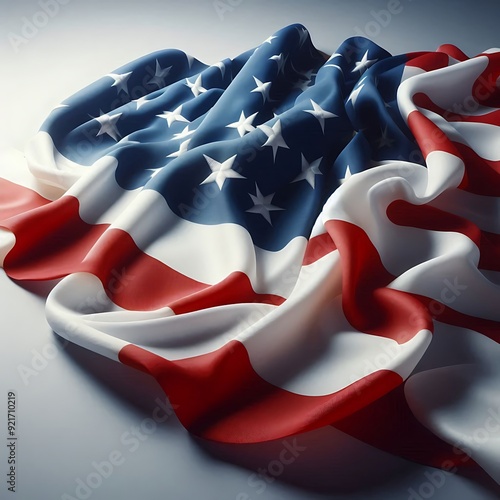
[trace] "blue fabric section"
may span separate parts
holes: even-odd
[[[329,60],[313,46],[307,30],[302,25],[293,25],[280,30],[259,46],[233,59],[209,66],[178,50],[164,50],[141,58],[112,72],[68,99],[53,111],[41,128],[51,136],[58,151],[69,159],[90,167],[99,158],[109,154],[117,159],[116,181],[124,189],[148,188],[158,191],[179,216],[200,224],[236,223],[246,228],[257,246],[270,250],[282,249],[292,238],[301,235],[307,237],[324,203],[349,171],[354,174],[387,159],[419,160],[418,149],[398,110],[396,96],[406,60],[406,55],[393,56],[366,38],[354,37],[343,42]]]

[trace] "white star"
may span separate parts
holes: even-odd
[[[60,104],[56,106],[51,110],[54,111],[60,109],[66,108],[70,106],[67,104]]]
[[[252,200],[254,206],[245,211],[251,213],[256,213],[262,215],[267,222],[272,225],[270,213],[272,211],[278,211],[286,209],[272,205],[272,200],[275,195],[275,193],[265,196],[263,196],[258,187],[257,183],[255,184],[256,190],[256,196],[248,193]]]
[[[327,64],[323,67],[330,67],[338,69],[342,74],[343,76],[344,72],[343,74],[343,70],[339,65],[333,64]]]
[[[324,134],[325,119],[339,117],[335,114],[325,110],[319,105],[314,101],[311,98],[310,101],[313,107],[313,110],[303,110],[308,113],[309,113],[317,119],[322,129]]]
[[[145,104],[150,101],[146,98],[149,96],[145,95],[133,101],[136,105],[136,109],[138,110]]]
[[[258,112],[251,115],[247,117],[245,117],[244,111],[241,111],[240,117],[238,121],[227,125],[226,128],[236,128],[241,138],[248,132],[250,132],[256,128],[252,124],[254,120],[258,113]]]
[[[379,60],[377,59],[369,60],[368,57],[368,50],[367,50],[360,61],[356,62],[355,65],[354,69],[352,71],[353,73],[357,71],[363,72],[376,62]]]
[[[302,180],[306,180],[310,184],[313,189],[315,188],[315,175],[323,175],[319,168],[322,158],[322,157],[319,158],[310,163],[306,159],[303,154],[301,154],[302,160],[302,172],[291,182],[297,182]]]
[[[267,38],[263,43],[267,43],[272,44],[272,40],[278,37],[274,36],[271,36]]]
[[[194,57],[188,54],[184,54],[186,55],[187,62],[190,70],[195,59]]]
[[[119,74],[111,73],[105,76],[110,77],[114,80],[114,83],[110,86],[116,86],[117,88],[117,93],[119,93],[122,89],[127,95],[129,94],[128,87],[128,79],[129,79],[132,72],[127,72],[129,73]]]
[[[282,147],[283,148],[289,149],[288,145],[287,145],[282,136],[281,123],[279,118],[272,127],[265,125],[260,125],[259,128],[265,133],[268,138],[266,142],[263,145],[263,147],[268,146],[272,147],[273,151],[273,160],[275,160],[278,148]]]
[[[175,157],[173,158],[178,157],[184,153],[188,150],[188,146],[191,139],[187,139],[187,140],[181,143],[178,151],[172,153],[166,156],[168,157],[166,158]]]
[[[333,53],[326,62],[329,62],[334,59],[338,57],[342,57],[344,56],[340,53]]]
[[[200,184],[205,184],[215,182],[221,191],[226,179],[230,178],[237,179],[247,179],[237,172],[232,169],[232,166],[237,155],[231,157],[221,163],[206,155],[203,155],[212,171],[212,173]]]
[[[250,92],[260,92],[262,95],[264,102],[269,98],[269,94],[271,83],[272,82],[264,82],[264,83],[254,76],[254,80],[257,87]]]
[[[387,125],[386,124],[385,128],[381,132],[381,136],[378,140],[378,148],[380,149],[386,146],[389,147],[394,143],[395,139],[392,138],[388,136]]]
[[[185,85],[186,85],[190,88],[192,92],[195,97],[199,96],[202,93],[208,91],[202,85],[202,75],[200,74],[197,78],[194,83],[193,83],[186,78],[186,82]]]
[[[272,60],[276,61],[278,69],[278,74],[283,72],[286,61],[286,59],[283,55],[283,53],[282,53],[271,56],[269,59]]]
[[[166,68],[161,68],[160,64],[159,63],[157,59],[156,62],[155,75],[149,80],[148,84],[153,85],[157,85],[159,89],[165,86],[165,78],[169,73],[172,67],[173,66],[170,66]]]
[[[345,183],[351,176],[352,175],[350,169],[349,165],[347,165],[346,168],[344,176],[344,178],[341,178],[340,181],[341,184]]]
[[[224,78],[225,74],[225,70],[226,68],[225,64],[221,61],[212,65],[211,67],[215,67],[219,68],[219,69],[221,73],[222,78]]]
[[[161,171],[162,167],[157,167],[159,168],[149,169],[145,169],[152,172],[150,176],[150,179],[152,179]]]
[[[182,132],[174,134],[173,137],[175,139],[179,139],[187,137],[195,132],[194,130],[189,130],[189,125],[185,125],[187,126],[182,130]]]
[[[116,123],[121,117],[122,113],[118,113],[114,115],[104,114],[101,109],[99,117],[90,117],[98,121],[101,127],[97,135],[98,136],[105,134],[107,134],[111,137],[117,142],[121,136],[117,128]]]
[[[364,82],[363,84],[357,86],[351,93],[347,101],[347,102],[351,101],[352,105],[355,106],[355,104],[358,98],[359,94],[364,86]]]
[[[299,33],[299,45],[302,46],[305,42],[306,41],[308,36],[308,30],[302,27],[301,28],[297,28]]]
[[[162,114],[156,115],[158,117],[166,120],[169,127],[175,122],[178,121],[182,122],[189,123],[189,120],[187,119],[181,114],[182,110],[182,105],[180,105],[173,111],[166,111]]]

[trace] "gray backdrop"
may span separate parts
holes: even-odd
[[[99,500],[169,499],[259,500],[380,499],[409,499],[430,477],[433,470],[387,455],[328,427],[296,438],[302,451],[271,483],[258,478],[254,472],[278,459],[285,444],[281,441],[259,445],[231,446],[202,442],[187,434],[172,414],[153,429],[152,417],[167,414],[165,399],[156,383],[146,376],[73,345],[64,344],[47,326],[44,317],[44,300],[50,285],[28,284],[22,287],[12,282],[0,270],[1,361],[0,400],[0,497],[22,500],[52,500],[76,498]],[[432,49],[444,43],[455,43],[470,56],[500,44],[498,29],[500,2],[481,0],[470,1],[394,0],[283,1],[277,0],[120,1],[84,0],[1,0],[0,49],[2,68],[0,83],[0,147],[22,149],[52,107],[81,87],[140,55],[162,48],[179,48],[208,63],[231,57],[260,43],[277,29],[297,21],[309,28],[316,47],[331,54],[346,37],[363,34],[393,53]],[[7,469],[5,420],[8,390],[16,391],[18,405],[17,494],[9,494],[5,480]],[[431,498],[496,499],[500,493],[491,486],[481,486],[461,477],[450,475],[434,485]]]

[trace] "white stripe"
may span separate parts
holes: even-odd
[[[0,150],[0,177],[18,185],[31,189],[43,197],[49,200],[54,200],[59,198],[65,191],[39,182],[28,168],[28,165],[25,157],[20,151],[10,148]]]
[[[139,312],[135,311],[106,312],[90,315],[82,318],[83,323],[102,333],[131,343],[169,360],[178,360],[210,353],[222,347],[232,340],[236,340],[241,333],[277,307],[268,304],[249,303],[227,305],[185,313],[177,316],[168,308],[156,311]]]
[[[13,233],[6,229],[0,227],[0,267],[4,267],[4,262],[7,255],[14,246],[16,239]]]
[[[311,230],[310,237],[309,235],[309,240],[317,236],[319,236],[327,233],[327,231],[323,223],[323,221],[321,215],[321,213],[317,218]]]
[[[405,65],[402,72],[401,81],[402,82],[419,75],[426,73],[426,71],[420,67],[414,66]]]
[[[263,304],[239,304],[217,307],[175,316],[169,308],[149,312],[126,311],[113,304],[106,295],[100,280],[88,273],[76,273],[62,280],[49,295],[47,302],[47,318],[51,327],[62,336],[84,347],[116,360],[120,349],[131,343],[170,360],[183,359],[212,352],[233,340],[241,341],[248,351],[253,368],[264,379],[286,390],[305,395],[322,395],[336,392],[371,373],[381,370],[393,370],[405,379],[414,368],[430,341],[430,332],[422,331],[405,344],[399,345],[393,340],[365,334],[355,330],[348,324],[342,312],[340,295],[341,279],[338,252],[333,252],[304,269],[291,298],[280,307]]]
[[[265,380],[282,388],[298,394],[317,396],[334,393],[378,370],[391,370],[405,378],[411,373],[431,340],[431,332],[424,330],[417,332],[411,340],[401,345],[391,339],[370,335],[357,331],[348,323],[342,310],[340,291],[341,287],[340,258],[337,250],[303,269],[293,293],[288,300],[242,334],[240,338],[248,351],[252,367]]]
[[[384,266],[391,274],[398,276],[390,286],[396,289],[419,294],[435,299],[463,313],[493,320],[500,320],[500,310],[496,304],[500,303],[500,290],[478,270],[479,249],[467,236],[459,233],[442,231],[430,231],[414,228],[397,226],[389,221],[386,214],[387,207],[393,200],[405,200],[417,205],[430,200],[431,193],[437,198],[443,188],[447,192],[459,192],[455,189],[445,189],[453,186],[453,181],[446,187],[446,179],[439,178],[432,184],[425,168],[408,164],[403,168],[398,163],[373,168],[361,173],[338,189],[327,202],[324,211],[324,219],[345,220],[363,229],[376,249]],[[453,176],[453,155],[432,153],[433,157],[429,169],[448,171],[448,178]],[[444,160],[436,165],[435,158],[451,160],[447,170]],[[477,218],[481,217],[480,207],[469,204],[466,206],[475,208]],[[448,205],[443,203],[442,209],[448,211]]]
[[[352,181],[341,186],[330,198],[325,205],[323,212],[323,220],[342,220],[353,224],[363,229],[376,248],[386,269],[393,274],[397,275],[424,260],[434,258],[441,254],[451,236],[447,234],[435,232],[424,235],[420,229],[398,226],[389,221],[386,212],[389,205],[396,200],[403,200],[419,205],[430,199],[441,187],[437,181],[432,184],[429,180],[428,171],[424,167],[414,164],[395,163],[376,167],[357,175]]]
[[[238,271],[245,273],[250,279],[253,289],[258,293],[271,293],[286,297],[294,286],[307,242],[304,237],[296,237],[281,250],[274,252],[254,247],[252,240],[246,229],[237,224],[228,223],[208,226],[187,221],[174,214],[161,194],[145,188],[137,197],[132,207],[124,211],[114,222],[110,228],[118,228],[128,232],[142,251],[192,279],[209,284],[215,284],[226,278],[230,273]]]
[[[491,366],[489,370],[482,364],[463,364],[433,369],[413,375],[405,384],[405,395],[411,410],[418,420],[433,433],[456,448],[463,450],[462,458],[465,460],[470,456],[496,481],[500,484],[500,404],[500,395],[498,389],[500,382],[500,371]],[[497,345],[490,348],[496,348],[497,358],[500,353]],[[457,456],[461,457],[457,450]]]
[[[47,298],[46,305],[46,317],[51,328],[61,336],[81,346],[117,361],[119,350],[129,343],[95,329],[84,321],[85,314],[97,311],[121,310],[107,296],[99,279],[90,273],[75,273],[68,276],[55,286]]]
[[[76,166],[78,177],[65,194],[78,198],[80,218],[90,224],[107,224],[128,232],[142,251],[187,276],[203,283],[212,284],[220,282],[233,272],[240,271],[248,275],[256,293],[271,293],[286,297],[293,287],[307,242],[305,237],[296,237],[282,250],[275,252],[255,248],[247,230],[236,224],[227,224],[207,226],[186,221],[173,213],[162,195],[150,189],[125,190],[116,183],[115,176],[117,161],[114,157],[105,156],[81,172]],[[55,150],[51,138],[42,132],[35,142],[38,152],[43,151],[47,157],[47,149]],[[204,259],[200,259],[200,242],[203,242]]]
[[[457,457],[459,448],[472,454],[472,458],[500,483],[498,463],[500,463],[500,396],[498,390],[500,382],[500,371],[498,364],[500,353],[500,345],[482,334],[469,329],[444,324],[436,321],[433,340],[419,365],[420,373],[411,376],[405,385],[405,395],[412,412],[420,422],[443,440],[457,447]],[[467,459],[465,453],[462,458]]]
[[[61,155],[56,149],[51,137],[47,132],[39,131],[28,144],[26,150],[26,158],[29,168],[32,173],[40,182],[60,189],[66,191],[90,168],[74,162]]]
[[[465,168],[463,161],[459,158],[449,153],[437,150],[429,153],[426,158],[426,162],[428,170],[428,182],[426,191],[424,197],[434,196],[449,189],[457,187],[461,182],[464,176]]]
[[[498,126],[484,123],[466,122],[454,122],[453,125],[455,129],[459,132],[462,138],[462,142],[470,147],[481,157],[487,160],[496,161],[500,160],[500,127]]]
[[[417,294],[431,298],[459,312],[473,316],[491,320],[500,321],[500,310],[497,306],[500,302],[500,288],[485,277],[477,268],[478,249],[468,237],[455,233],[446,243],[446,247],[441,255],[411,268],[396,278],[388,287]]]
[[[59,197],[64,193],[79,199],[79,212],[81,219],[90,224],[110,224],[130,205],[142,188],[127,190],[120,187],[116,182],[115,174],[118,161],[112,156],[104,156],[89,166],[83,166],[66,158],[58,152],[50,136],[45,132],[39,132],[30,143],[27,149],[26,158],[29,165],[29,174],[26,181],[8,178],[0,172],[1,176],[32,188],[47,198],[53,200]]]
[[[429,205],[443,210],[450,213],[463,217],[478,226],[481,230],[498,234],[500,234],[500,200],[498,197],[484,196],[457,189],[453,189],[444,192],[439,197],[429,202]]]
[[[475,58],[449,66],[415,76],[406,80],[399,86],[397,94],[398,106],[403,117],[407,117],[413,111],[418,109],[413,100],[413,96],[417,93],[424,93],[439,107],[456,112],[466,106],[468,98],[471,97],[473,84],[486,68],[488,64],[488,57],[480,56]],[[454,82],[451,88],[449,82]]]
[[[89,224],[111,224],[133,202],[142,188],[138,188],[134,190],[127,190],[122,188],[117,184],[115,175],[118,162],[115,157],[105,156],[96,161],[78,180],[67,192],[66,195],[76,197],[79,201],[79,214],[82,219]]]

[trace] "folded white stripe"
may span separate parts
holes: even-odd
[[[307,242],[306,238],[300,236],[293,239],[280,251],[268,251],[255,247],[247,230],[238,224],[228,223],[213,225],[199,224],[184,220],[172,211],[162,195],[153,190],[145,189],[138,194],[133,204],[119,215],[110,228],[119,228],[128,233],[142,251],[192,279],[209,284],[217,284],[233,272],[243,272],[248,276],[255,292],[276,294],[285,297],[290,293],[299,270]]]
[[[500,484],[500,477],[498,465],[500,461],[500,397],[498,391],[500,380],[500,371],[498,367],[498,358],[500,354],[500,347],[498,343],[473,330],[445,324],[436,321],[433,341],[424,355],[419,365],[420,373],[410,376],[405,386],[405,395],[412,412],[421,423],[442,439],[456,447],[456,455],[460,456],[459,450],[463,450],[462,459],[466,462],[468,454]]]
[[[0,149],[0,177],[18,185],[28,188],[43,197],[49,200],[54,200],[58,198],[64,193],[63,189],[52,186],[39,181],[28,168],[28,164],[25,157],[20,151],[10,148],[10,149]]]
[[[443,109],[452,111],[459,106],[465,107],[468,99],[472,97],[472,89],[474,84],[488,65],[488,59],[485,55],[474,58],[432,71],[414,75],[401,83],[398,89],[397,96],[398,106],[405,120],[411,112],[418,109],[413,100],[414,95],[418,93],[424,93],[438,106]]]

